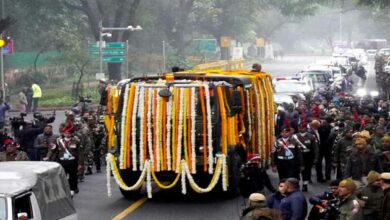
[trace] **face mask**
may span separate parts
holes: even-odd
[[[69,137],[65,137],[65,139],[64,137],[65,141],[70,141],[72,139]]]

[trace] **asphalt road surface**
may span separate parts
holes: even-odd
[[[87,219],[95,219],[99,220],[114,219],[137,219],[147,220],[151,219],[168,220],[184,219],[189,220],[205,220],[211,219],[218,220],[239,219],[241,212],[244,207],[244,201],[242,197],[232,198],[228,199],[216,194],[198,195],[200,194],[181,195],[180,192],[164,191],[153,188],[153,199],[147,199],[145,189],[142,192],[143,196],[139,200],[131,201],[122,198],[116,183],[112,179],[112,197],[107,197],[106,180],[106,174],[103,172],[98,174],[96,173],[90,176],[86,176],[85,182],[79,184],[80,192],[74,197],[74,201],[78,214],[78,218],[82,220]],[[286,56],[283,61],[275,61],[263,65],[263,70],[277,76],[291,76],[298,72],[314,61],[320,59],[329,59],[329,57],[292,56]],[[314,194],[320,193],[327,189],[327,184],[322,184],[316,183],[315,171],[313,168],[313,184],[309,185],[309,192],[305,193],[307,198]],[[375,82],[372,62],[368,66],[369,75],[365,87],[371,90],[375,89]],[[64,112],[57,112],[57,118],[54,124],[54,130],[58,132],[58,126],[64,119]],[[268,172],[274,185],[276,186],[278,179],[276,174],[269,170]],[[11,113],[10,116],[16,115],[16,113]]]

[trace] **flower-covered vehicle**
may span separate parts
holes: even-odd
[[[121,88],[111,87],[107,90],[108,95],[107,110],[105,122],[108,133],[107,173],[109,194],[110,194],[110,173],[111,171],[124,196],[129,199],[138,194],[145,182],[149,199],[152,195],[152,180],[160,189],[168,189],[176,186],[180,187],[183,194],[187,193],[187,187],[191,187],[195,192],[204,193],[212,191],[217,185],[230,194],[237,194],[240,175],[239,169],[249,154],[258,154],[263,158],[262,162],[267,164],[269,160],[269,153],[274,140],[274,115],[275,109],[270,75],[265,73],[255,73],[244,70],[227,71],[215,70],[200,71],[193,70],[178,73],[135,78],[124,84]]]

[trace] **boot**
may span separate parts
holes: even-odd
[[[303,185],[302,186],[302,192],[307,192],[308,190],[308,186],[309,185],[305,184]]]
[[[93,168],[89,167],[88,166],[87,171],[85,174],[86,175],[91,175],[92,173],[92,169]]]

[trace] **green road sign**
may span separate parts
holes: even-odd
[[[124,57],[103,57],[103,62],[112,63],[119,63],[124,61]]]
[[[120,42],[109,42],[111,43],[106,43],[106,47],[104,48],[109,49],[125,49],[126,45],[126,43]]]
[[[195,39],[194,42],[196,50],[197,50],[201,52],[215,52],[217,48],[217,40],[215,39]]]
[[[124,50],[108,50],[106,49],[101,52],[103,52],[103,56],[124,56],[126,55],[126,51]],[[99,55],[99,51],[90,50],[92,51],[88,52],[92,55]]]

